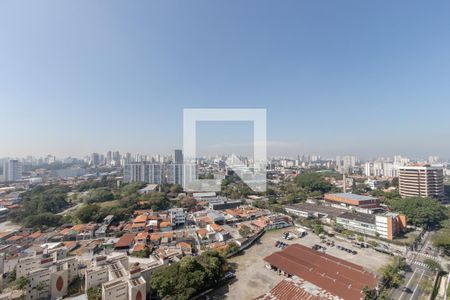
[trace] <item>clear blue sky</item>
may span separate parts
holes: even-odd
[[[326,155],[352,153],[363,156],[402,154],[414,156],[437,155],[450,158],[450,1],[344,1],[263,1],[32,1],[11,1],[0,1],[0,156],[44,155],[49,153],[78,156],[97,151],[115,150],[148,153],[167,152],[182,146],[182,108],[232,107],[267,108],[269,154],[319,153]]]

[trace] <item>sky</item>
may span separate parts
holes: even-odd
[[[248,0],[244,1],[166,1],[0,1],[0,156],[18,157],[28,155],[82,156],[90,153],[114,150],[152,154],[163,153],[182,147],[183,108],[266,108],[268,152],[271,156],[316,153],[326,156],[349,154],[367,157],[401,154],[414,157],[433,155],[450,158],[450,125],[448,119],[450,108],[450,2],[445,0],[427,1],[400,0],[374,1],[353,0],[289,1]],[[252,126],[244,122],[228,128],[226,123],[200,127],[204,152],[213,152],[231,146],[247,148],[246,138],[252,136]]]

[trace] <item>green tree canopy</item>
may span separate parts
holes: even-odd
[[[86,198],[84,202],[88,204],[100,202],[110,201],[114,199],[114,195],[109,188],[102,187],[91,190],[89,194]]]
[[[296,183],[307,192],[318,192],[322,194],[326,193],[332,190],[332,185],[323,178],[323,176],[317,173],[306,173],[304,174],[298,175],[296,178]]]
[[[150,286],[160,298],[179,300],[189,299],[203,291],[213,286],[223,275],[223,270],[226,260],[215,251],[207,251],[196,257],[188,256],[184,257],[178,262],[165,267],[154,272],[150,282]]]
[[[155,211],[164,210],[170,208],[171,204],[164,193],[157,192],[154,192],[143,195],[138,199],[144,202],[146,207],[148,207]]]
[[[20,209],[11,211],[9,217],[12,221],[23,224],[31,227],[40,225],[39,220],[43,221],[42,225],[54,226],[59,225],[59,217],[50,218],[50,214],[55,214],[60,212],[69,206],[67,199],[67,193],[71,190],[68,186],[52,185],[46,186],[38,186],[26,192],[22,196],[22,206]]]
[[[442,249],[445,253],[446,255],[450,255],[450,220],[447,219],[441,223],[441,229],[434,234],[432,238],[433,244],[436,247]]]
[[[447,211],[446,207],[436,200],[430,198],[410,197],[411,198],[394,199],[388,200],[387,203],[391,210],[405,214],[407,216],[410,223],[419,226],[423,226],[427,227],[431,226],[437,226],[443,220],[447,218]]]
[[[101,208],[97,205],[85,205],[79,209],[76,214],[76,219],[77,217],[79,221],[83,223],[87,223],[92,221],[95,222],[100,221],[101,217],[99,214]]]

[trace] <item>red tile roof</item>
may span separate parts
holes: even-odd
[[[147,221],[147,215],[140,215],[136,217],[133,221],[135,223],[146,223]]]
[[[331,299],[325,296],[326,297],[322,297],[318,295],[314,295],[309,292],[300,286],[296,285],[295,283],[290,280],[284,280],[279,283],[268,293],[255,299],[256,300],[322,300]]]
[[[114,246],[116,248],[122,248],[127,247],[132,244],[136,235],[131,233],[126,233],[128,234],[124,234],[117,242]]]
[[[38,238],[43,234],[39,231],[37,231],[33,233],[28,236],[29,238],[34,239]]]
[[[211,224],[211,228],[216,232],[220,232],[224,230],[223,229],[220,225],[213,223],[215,224]]]
[[[172,224],[168,221],[165,221],[160,223],[160,228],[164,228],[172,226],[170,225]]]
[[[197,230],[197,234],[202,237],[206,236],[208,232],[207,230],[202,228],[202,229]]]
[[[143,251],[146,247],[146,245],[142,243],[139,243],[135,245],[133,249],[133,251],[138,252]]]
[[[13,236],[8,238],[7,241],[13,242],[11,241],[17,241],[23,239],[23,236],[19,235],[15,235]]]
[[[145,240],[151,235],[147,232],[140,232],[140,234],[139,232],[135,238],[137,240]]]
[[[151,242],[152,241],[159,241],[161,238],[161,234],[157,233],[154,233],[150,235]]]
[[[376,287],[378,280],[375,275],[365,270],[360,266],[332,256],[315,251],[307,247],[297,244],[292,244],[282,251],[274,253],[263,259],[269,264],[291,275],[294,275],[307,281],[335,295],[347,300],[359,299],[363,298],[362,289],[366,286],[372,288]]]

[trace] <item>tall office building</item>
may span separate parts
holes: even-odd
[[[414,166],[399,167],[399,192],[402,197],[430,197],[440,199],[444,197],[444,182],[443,167],[439,167],[427,165],[418,165]]]
[[[13,159],[5,159],[3,162],[3,169],[1,174],[0,175],[0,180],[6,182],[12,182],[20,180],[22,176],[22,167],[21,163],[17,160]]]
[[[183,159],[184,161],[182,150],[176,149],[174,152],[174,163],[177,164],[182,164],[184,163]]]

